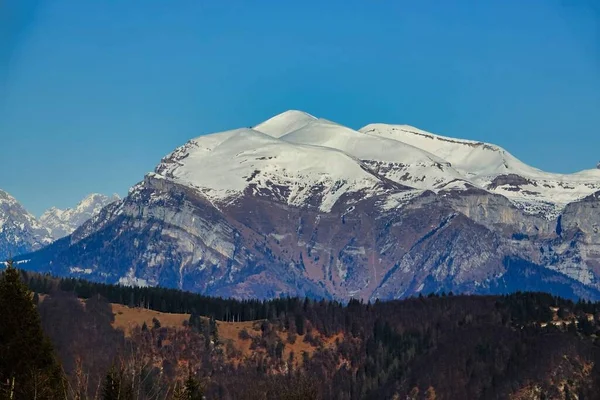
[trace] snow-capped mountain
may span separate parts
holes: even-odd
[[[110,197],[105,195],[95,193],[87,196],[74,207],[63,210],[55,207],[49,209],[39,218],[39,222],[49,231],[54,240],[59,239],[70,234],[90,218],[98,214],[102,208],[111,203],[121,198],[116,194]]]
[[[581,296],[600,299],[600,170],[595,169],[569,175],[550,174],[526,165],[496,145],[438,136],[406,126],[375,124],[356,130],[298,111],[288,111],[250,128],[237,129],[194,138],[165,157],[123,200],[108,205],[68,237],[26,257],[30,268],[112,282],[170,286],[216,295],[243,297],[271,297],[285,294],[340,298],[399,298],[422,292],[445,290],[485,293],[515,290],[545,290],[571,297]]]
[[[555,218],[568,203],[581,199],[600,190],[600,169],[591,169],[571,174],[558,174],[545,172],[530,166],[517,159],[504,149],[498,146],[486,143],[440,136],[405,125],[370,124],[359,130],[364,133],[394,139],[435,154],[448,162],[467,179],[477,186],[489,191],[500,194],[508,198],[525,211],[531,213],[543,213],[550,218]]]
[[[254,196],[261,196],[279,199],[286,204],[300,206],[307,204],[317,205],[324,212],[329,211],[341,195],[348,194],[359,196],[368,196],[385,192],[387,183],[372,173],[347,154],[321,147],[292,144],[286,141],[280,140],[255,130],[243,128],[218,134],[203,136],[187,143],[162,161],[156,170],[157,176],[194,188],[217,207],[226,204],[247,193]]]
[[[291,143],[323,147],[329,149],[339,150],[358,160],[368,170],[380,176],[412,188],[428,190],[442,187],[449,183],[463,178],[448,162],[430,153],[398,141],[374,135],[362,133],[325,120],[316,119],[293,131],[284,134],[272,129],[265,132]],[[291,113],[285,116],[291,117],[295,115]],[[256,130],[261,130],[262,126],[258,126]]]
[[[97,194],[90,195],[83,200],[74,209],[61,210],[56,208],[52,208],[45,212],[38,220],[30,213],[13,197],[5,191],[0,190],[0,261],[11,257],[37,250],[71,233],[90,218],[98,214],[104,206],[114,201],[118,200],[118,196],[109,197]]]
[[[0,260],[3,261],[11,257],[38,249],[45,245],[51,243],[52,239],[48,231],[13,197],[5,191],[0,190]]]
[[[182,181],[203,191],[208,198],[223,200],[243,194],[247,188],[261,189],[261,181],[285,187],[313,186],[322,179],[331,182],[352,177],[343,191],[367,190],[371,187],[367,180],[384,178],[412,189],[425,190],[455,189],[473,186],[505,196],[526,212],[534,214],[542,213],[550,218],[556,217],[566,205],[600,190],[600,169],[592,169],[572,174],[553,174],[528,166],[500,147],[487,143],[444,137],[404,125],[371,124],[357,131],[327,120],[317,118],[303,112],[291,110],[278,115],[250,129],[241,129],[204,136],[192,140],[163,160],[157,170],[158,174]],[[302,204],[306,199],[292,190],[289,204]],[[364,188],[357,180],[366,179]],[[270,190],[268,183],[262,189]]]

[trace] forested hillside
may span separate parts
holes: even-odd
[[[347,304],[291,298],[268,301],[239,301],[206,297],[174,290],[112,286],[22,272],[23,279],[35,292],[43,327],[53,344],[66,374],[71,398],[110,398],[110,393],[120,393],[118,399],[201,398],[214,399],[562,399],[596,399],[600,390],[600,341],[600,304],[565,300],[542,293],[517,293],[505,296],[457,296],[450,294],[434,295],[389,302],[364,303],[352,300]],[[147,315],[144,322],[126,329],[121,326],[130,315]]]

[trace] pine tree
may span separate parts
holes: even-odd
[[[204,331],[204,324],[201,317],[194,311],[192,311],[192,312],[189,319],[188,324],[193,331],[200,332],[200,333]]]
[[[173,394],[173,400],[204,400],[204,391],[202,386],[200,382],[190,374],[183,384],[177,384]]]
[[[202,387],[199,381],[190,374],[185,383],[185,400],[203,400],[204,396],[203,392]]]
[[[102,392],[102,396],[103,400],[115,400],[119,399],[120,385],[121,385],[119,377],[116,370],[113,366],[107,374],[105,378]]]
[[[104,382],[102,393],[102,400],[133,400],[134,396],[130,386],[128,385],[122,370],[113,366],[108,372]]]
[[[15,400],[24,399],[60,399],[66,396],[64,375],[61,366],[55,357],[51,343],[43,333],[39,314],[33,300],[33,294],[22,281],[19,272],[14,268],[13,263],[9,261],[6,269],[0,280],[0,350],[0,399],[4,395]]]
[[[219,346],[219,340],[218,329],[216,321],[214,317],[211,317],[210,322],[210,332],[211,338],[215,346]]]

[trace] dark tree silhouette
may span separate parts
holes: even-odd
[[[42,329],[39,315],[33,300],[33,294],[21,280],[20,274],[13,266],[12,262],[8,260],[7,267],[0,279],[0,392],[9,399],[60,399],[66,397],[66,388],[61,367],[54,354],[52,346]]]

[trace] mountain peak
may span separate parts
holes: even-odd
[[[50,236],[47,230],[43,228],[33,216],[10,194],[0,189],[0,259],[4,260],[9,257],[25,253],[39,248],[51,242]]]
[[[250,191],[264,196],[267,192],[289,204],[302,206],[307,198],[320,199],[314,205],[323,210],[329,210],[340,196],[347,192],[365,191],[371,193],[378,192],[383,183],[379,177],[368,171],[353,157],[344,152],[323,146],[298,144],[274,137],[255,129],[242,128],[235,130],[202,136],[185,144],[163,159],[156,169],[156,174],[176,181],[197,190],[213,203],[228,203]]]
[[[109,200],[109,197],[103,194],[97,193],[92,193],[90,194],[89,194],[85,197],[77,204],[77,208],[81,207],[85,207],[99,202],[104,202]]]
[[[286,111],[256,126],[206,135],[190,140],[163,158],[155,171],[131,189],[125,201],[108,206],[68,238],[29,256],[28,267],[111,282],[168,286],[233,297],[278,297],[284,295],[340,298],[396,298],[443,290],[490,292],[549,282],[548,274],[522,280],[520,259],[556,278],[563,273],[561,286],[578,294],[585,290],[600,299],[598,243],[598,199],[589,195],[600,190],[600,169],[572,175],[549,174],[523,164],[500,146],[439,136],[404,125],[371,124],[360,132],[299,111]]]
[[[54,239],[59,239],[73,232],[86,221],[100,212],[103,207],[111,203],[120,199],[118,195],[114,195],[110,197],[99,193],[91,193],[83,199],[73,208],[61,209],[54,207],[49,209],[40,217],[40,221],[51,234]]]
[[[268,135],[278,138],[298,129],[318,119],[315,117],[305,112],[297,110],[288,110],[273,117],[255,126],[253,129]]]

